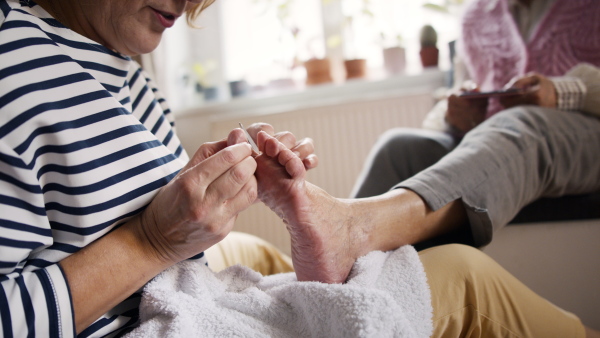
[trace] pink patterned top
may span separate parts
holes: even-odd
[[[474,0],[466,10],[463,19],[463,36],[459,47],[471,76],[483,91],[500,89],[513,78],[531,72],[537,72],[547,76],[562,76],[577,64],[588,63],[600,67],[600,7],[597,0],[556,0],[547,13],[533,32],[529,41],[524,41],[509,9],[508,0]],[[489,101],[488,116],[500,110],[498,102]]]

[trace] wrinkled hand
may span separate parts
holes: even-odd
[[[171,182],[162,188],[141,216],[141,227],[140,231],[160,260],[173,263],[189,258],[203,251],[223,239],[231,230],[238,213],[250,206],[257,199],[257,183],[255,178],[256,162],[252,156],[249,144],[243,143],[227,146],[227,140],[202,145],[190,161]]]
[[[455,95],[448,96],[448,108],[445,117],[446,122],[464,134],[474,128],[485,120],[485,116],[487,111],[488,102],[488,98],[469,98],[469,99]]]
[[[520,95],[504,97],[500,99],[500,103],[506,108],[509,108],[521,105],[536,105],[542,107],[556,108],[557,104],[557,98],[556,89],[553,82],[547,78],[537,73],[531,73],[522,77],[511,80],[504,88],[517,88],[522,90],[525,92]]]
[[[314,153],[314,144],[312,138],[304,138],[298,141],[293,133],[286,131],[275,133],[274,129],[271,125],[264,123],[254,123],[247,128],[248,132],[255,141],[257,141],[257,136],[260,131],[265,131],[267,134],[272,136],[283,144],[300,158],[307,170],[317,167],[318,163],[318,158]],[[246,142],[245,136],[234,131],[235,133],[229,135],[229,144],[233,144],[241,142]]]

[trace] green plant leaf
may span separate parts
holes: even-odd
[[[431,3],[427,3],[423,5],[424,8],[435,11],[445,13],[449,13],[448,9],[446,7],[439,5]]]

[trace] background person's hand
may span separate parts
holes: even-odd
[[[553,82],[542,75],[535,73],[531,73],[522,77],[511,80],[504,88],[517,88],[522,90],[525,92],[521,95],[502,97],[499,102],[506,108],[510,108],[521,105],[536,105],[542,107],[555,108],[557,105],[557,98],[556,89]]]
[[[455,95],[448,96],[448,106],[445,117],[446,122],[461,132],[465,133],[476,127],[478,125],[485,120],[485,116],[487,112],[488,98],[466,98]]]
[[[162,188],[141,216],[141,228],[139,232],[147,241],[151,250],[162,261],[175,263],[198,254],[223,239],[231,230],[238,214],[257,200],[257,183],[254,175],[256,168],[256,161],[251,155],[250,144],[244,143],[227,146],[227,140],[202,145],[187,165],[167,185]]]
[[[274,137],[299,157],[307,170],[312,169],[318,166],[318,157],[314,153],[314,144],[312,139],[307,137],[299,140],[297,140],[295,135],[288,131],[286,131],[275,133],[273,126],[266,123],[255,123],[247,127],[248,132],[255,141],[257,140],[258,131],[264,131],[268,134]],[[245,136],[242,135],[241,142],[245,141]],[[237,142],[237,139],[233,138],[230,142]]]

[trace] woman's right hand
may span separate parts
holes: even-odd
[[[466,133],[485,120],[485,116],[487,111],[488,99],[486,98],[466,98],[455,95],[448,96],[448,106],[445,117],[446,122],[458,130],[462,133]]]
[[[146,240],[151,252],[156,254],[159,259],[167,263],[175,263],[198,254],[223,239],[231,230],[238,213],[250,206],[257,199],[257,184],[254,174],[257,165],[251,154],[250,144],[244,143],[227,146],[227,140],[203,144],[190,161],[171,182],[162,188],[141,216],[140,228],[138,231]]]

